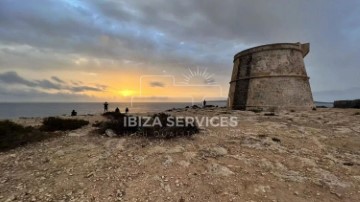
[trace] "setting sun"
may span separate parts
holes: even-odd
[[[128,97],[134,94],[134,91],[126,89],[127,90],[123,90],[119,92],[122,96],[127,97]]]

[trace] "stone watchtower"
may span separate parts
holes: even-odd
[[[306,72],[303,58],[309,53],[310,45],[297,43],[279,43],[260,46],[242,51],[234,56],[234,63],[228,99],[228,107],[232,109],[249,110],[277,110],[281,109],[292,110],[311,110],[314,106],[313,99],[309,82],[309,78]]]

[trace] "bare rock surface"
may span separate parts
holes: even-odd
[[[273,116],[265,116],[261,113],[234,111],[217,108],[177,110],[171,114],[183,116],[196,114],[200,116],[237,116],[240,124],[236,127],[203,127],[200,133],[191,138],[181,138],[169,140],[159,140],[136,137],[109,137],[93,134],[88,127],[67,133],[63,136],[0,153],[0,201],[305,201],[360,201],[360,118],[355,113],[360,111],[355,109],[321,109],[305,112],[281,112]],[[18,120],[26,125],[39,125],[40,119]],[[89,118],[91,124],[102,118],[93,116]]]

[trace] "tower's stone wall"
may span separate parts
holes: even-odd
[[[283,43],[281,44],[274,44],[256,47],[240,52],[234,56],[234,64],[229,93],[228,106],[232,109],[240,109],[244,110],[259,109],[266,110],[289,109],[295,109],[303,110],[312,109],[314,106],[311,90],[303,59],[309,51],[309,44],[291,43]]]

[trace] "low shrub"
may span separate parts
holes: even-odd
[[[161,120],[160,121],[161,125],[154,124],[154,126],[148,127],[142,127],[140,130],[140,135],[150,138],[154,138],[169,139],[177,137],[189,137],[199,132],[200,131],[196,123],[187,123],[185,122],[185,118],[179,118],[178,121],[182,123],[184,123],[178,125],[170,123],[170,120],[174,121],[177,118],[168,114],[162,113],[158,113],[160,114],[154,114],[150,123],[154,123],[155,119]]]
[[[145,120],[140,117],[130,117],[136,120],[136,124],[129,126],[125,121],[131,116],[125,115],[114,117],[113,115],[107,114],[106,116],[112,120],[99,124],[99,133],[104,134],[107,129],[111,129],[114,132],[119,136],[124,136],[136,133],[139,136],[143,136],[149,138],[155,138],[168,139],[176,137],[186,136],[190,136],[200,131],[196,123],[192,124],[185,124],[185,118],[177,119],[184,123],[184,124],[180,126],[172,125],[169,123],[169,119],[174,120],[177,118],[168,114],[162,113],[152,115],[151,120]],[[143,124],[147,121],[147,125]]]
[[[106,130],[110,129],[111,130],[115,133],[120,136],[125,136],[133,134],[139,131],[139,127],[137,126],[128,126],[124,124],[125,123],[119,120],[112,120],[110,121],[102,122],[99,124],[99,128],[98,132],[101,134],[104,134]]]
[[[84,120],[74,119],[66,119],[54,117],[43,118],[43,123],[41,127],[39,128],[43,131],[51,132],[56,131],[62,131],[75,130],[80,128],[84,126],[89,124],[89,122]]]
[[[128,116],[128,115],[120,113],[114,112],[105,112],[107,113],[103,113],[103,116],[109,119],[116,120],[125,119],[123,118]]]
[[[109,121],[101,122],[96,125],[100,128],[99,129],[98,132],[102,134],[108,129],[112,130],[115,133],[120,136],[124,136],[132,134],[138,131],[139,129],[140,128],[136,125],[137,126],[128,126],[125,122],[126,119],[131,116],[125,114],[114,112],[107,112],[102,115],[110,120]]]
[[[3,151],[11,149],[27,144],[27,143],[36,142],[52,137],[54,137],[54,135],[44,133],[33,127],[25,127],[23,126],[10,121],[0,121],[0,151]]]

